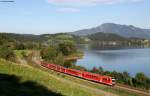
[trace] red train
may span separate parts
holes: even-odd
[[[96,74],[95,74],[88,72],[77,70],[69,68],[67,68],[54,64],[50,64],[42,61],[41,64],[42,66],[55,71],[67,74],[78,77],[92,81],[100,83],[107,85],[114,86],[115,84],[115,79],[109,76],[104,76]]]

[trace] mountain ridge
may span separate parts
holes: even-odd
[[[107,33],[97,32],[99,33],[96,33],[86,36],[90,39],[96,41],[123,41],[130,40],[127,38],[125,38],[121,36],[117,35],[113,33],[109,33],[105,34]]]
[[[84,36],[89,35],[100,32],[107,33],[113,33],[124,37],[131,38],[131,37],[142,38],[150,39],[150,29],[145,29],[133,26],[134,25],[124,25],[112,23],[106,23],[102,24],[99,26],[87,29],[84,29],[73,32],[71,34],[80,36]]]

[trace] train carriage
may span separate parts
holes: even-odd
[[[67,68],[66,71],[67,74],[77,76],[78,77],[82,77],[82,72],[78,70]]]
[[[77,70],[69,68],[66,68],[62,66],[54,64],[50,64],[42,61],[41,64],[41,66],[54,70],[58,72],[64,73],[67,74],[78,77],[89,80],[96,82],[97,82],[107,85],[114,86],[115,84],[115,79],[114,78],[109,76],[105,76],[101,75],[88,72]]]
[[[99,82],[99,78],[100,79],[98,75],[97,74],[93,74],[89,72],[83,72],[82,75],[83,78],[91,80],[98,82]]]

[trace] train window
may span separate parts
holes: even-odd
[[[115,82],[115,79],[112,79],[112,82]]]
[[[103,78],[103,81],[106,82],[107,82],[107,78]]]
[[[91,78],[93,78],[93,76],[91,75],[88,76]]]
[[[96,79],[98,77],[94,76],[92,77]]]

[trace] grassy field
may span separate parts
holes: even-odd
[[[27,65],[21,65],[5,61],[6,60],[0,60],[0,79],[1,84],[0,88],[1,92],[0,91],[0,96],[63,96],[61,95],[66,96],[105,96],[105,94],[91,91],[89,89],[80,87],[80,86],[75,84],[71,84],[71,82],[67,82],[63,79],[57,77],[48,73],[35,68],[31,67]],[[21,95],[22,94],[24,95]]]
[[[23,58],[23,53],[28,56],[28,55],[32,53],[32,50],[14,50],[14,52],[18,59],[19,58]]]

